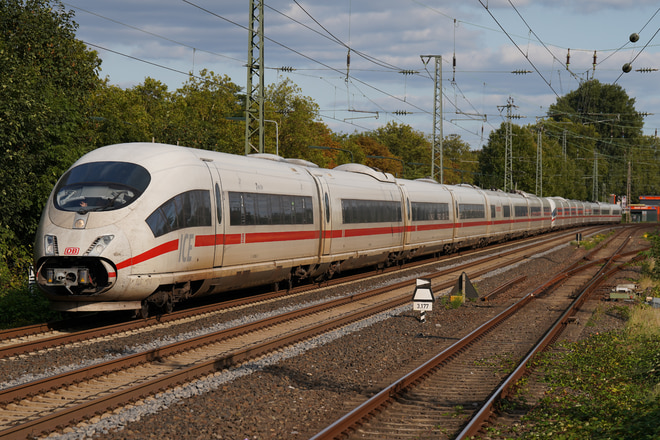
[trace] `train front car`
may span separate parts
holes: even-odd
[[[211,226],[210,180],[208,171],[201,173],[206,167],[198,159],[176,147],[145,143],[141,144],[120,144],[97,149],[80,158],[60,179],[51,194],[43,212],[35,243],[35,264],[38,284],[50,300],[52,309],[72,312],[122,310],[140,310],[146,297],[152,294],[156,288],[166,282],[173,265],[183,260],[185,266],[210,266],[203,255],[195,255],[195,261],[189,261],[192,246],[179,243],[180,237],[173,238],[165,233],[176,227],[191,227],[186,231],[207,233]],[[168,212],[159,211],[157,207],[176,194],[169,194],[175,181],[179,198],[166,206]],[[183,216],[177,206],[195,207],[196,215]],[[183,234],[183,239],[190,239],[189,234]],[[152,228],[162,228],[152,234]]]

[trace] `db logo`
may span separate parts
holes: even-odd
[[[78,247],[66,247],[64,251],[64,255],[78,255],[80,250]]]

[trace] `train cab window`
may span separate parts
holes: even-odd
[[[215,187],[216,209],[216,210],[217,221],[219,225],[222,221],[222,201],[221,192],[218,184],[216,182]]]
[[[446,220],[449,220],[449,207],[448,203],[439,203],[417,202],[412,202],[412,221]]]
[[[146,220],[156,238],[170,232],[185,228],[204,226],[211,226],[211,209],[210,192],[207,190],[192,190],[180,194],[170,199],[154,211]]]
[[[240,192],[229,192],[230,222],[231,226],[250,225],[280,225],[313,224],[313,201],[311,196],[302,196]]]
[[[83,214],[92,211],[109,211],[123,208],[129,205],[139,197],[147,188],[151,179],[149,172],[143,167],[134,163],[110,162],[95,162],[82,164],[68,171],[59,181],[55,191],[54,204],[57,209],[65,211],[75,211]]]

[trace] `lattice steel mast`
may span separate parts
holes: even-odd
[[[262,0],[250,0],[249,38],[247,66],[248,70],[246,90],[246,111],[245,154],[247,155],[254,151],[264,153],[264,4]]]
[[[440,177],[439,182],[444,184],[443,147],[443,124],[442,91],[442,56],[438,55],[419,55],[425,66],[427,65],[431,58],[435,58],[434,94],[433,130],[433,139],[431,165],[431,177],[437,180],[438,168]]]

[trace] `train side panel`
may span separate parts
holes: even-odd
[[[455,216],[453,207],[454,201],[452,194],[445,185],[441,185],[434,181],[424,179],[416,181],[398,181],[405,187],[408,200],[405,203],[410,214],[410,223],[408,227],[408,238],[405,248],[415,255],[419,255],[450,250],[454,240],[454,232]]]
[[[312,171],[327,184],[332,230],[323,231],[326,238],[325,250],[321,259],[321,265],[339,264],[342,269],[347,269],[382,263],[402,252],[404,248],[404,219],[405,211],[402,198],[402,193],[392,176],[355,163],[333,169]]]

